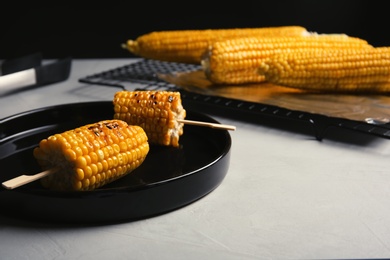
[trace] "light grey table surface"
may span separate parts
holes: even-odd
[[[316,140],[313,136],[283,128],[275,128],[265,125],[233,120],[226,117],[212,116],[222,123],[236,125],[236,131],[230,131],[232,142],[230,167],[224,180],[214,191],[196,202],[169,213],[143,220],[114,224],[82,227],[64,224],[48,224],[22,219],[13,219],[0,215],[0,259],[182,259],[335,259],[380,258],[390,257],[390,142],[386,139],[340,130],[329,133],[329,137],[321,141]],[[89,60],[73,60],[70,78],[63,82],[0,97],[0,118],[37,108],[60,104],[89,101],[109,101],[118,89],[81,83],[77,80],[82,77],[131,63],[134,59]]]

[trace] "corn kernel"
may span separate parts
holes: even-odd
[[[64,153],[64,157],[67,159],[65,160],[72,161],[76,160],[77,156],[77,154],[71,149],[66,149]]]
[[[75,162],[75,166],[78,168],[82,168],[81,169],[85,168],[88,164],[86,158],[84,156],[81,156],[77,157],[77,158]]]
[[[77,168],[76,171],[76,179],[80,181],[84,179],[84,173],[83,169],[79,168]]]

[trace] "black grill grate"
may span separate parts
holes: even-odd
[[[365,122],[327,116],[300,111],[286,109],[281,107],[226,98],[222,97],[210,96],[189,92],[181,89],[177,86],[162,80],[157,75],[157,73],[167,74],[174,72],[180,72],[195,71],[201,69],[198,65],[168,62],[145,59],[141,59],[140,61],[106,71],[80,78],[78,82],[116,87],[126,89],[126,84],[133,83],[140,83],[139,89],[147,90],[148,89],[180,91],[182,96],[183,105],[187,108],[197,111],[205,112],[211,114],[228,115],[235,118],[244,119],[248,119],[252,121],[262,122],[262,118],[273,118],[285,120],[292,120],[295,122],[308,124],[314,130],[315,136],[318,140],[322,140],[324,132],[330,127],[339,127],[388,139],[390,139],[390,124],[372,124]]]

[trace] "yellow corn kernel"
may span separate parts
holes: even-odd
[[[249,83],[258,83],[264,81],[264,76],[258,73],[257,69],[263,60],[279,53],[302,52],[307,48],[330,49],[369,48],[373,48],[365,40],[343,34],[320,34],[312,33],[308,35],[296,37],[254,37],[240,38],[218,41],[211,45],[206,55],[204,55],[201,63],[206,76],[213,84],[230,84],[235,85]]]
[[[281,36],[296,36],[308,33],[304,27],[298,26],[282,26],[278,27],[243,28],[221,29],[187,30],[157,31],[139,36],[136,40],[129,40],[122,46],[134,54],[146,58],[166,61],[199,64],[203,53],[212,42],[224,38],[243,37],[254,36],[258,37]]]
[[[143,163],[149,151],[149,145],[145,131],[140,126],[127,125],[123,120],[106,120],[76,128],[65,132],[61,134],[56,134],[40,141],[40,145],[33,150],[33,154],[39,164],[43,170],[50,169],[55,167],[59,170],[41,179],[41,182],[44,187],[54,190],[67,191],[79,191],[92,190],[102,186],[128,174],[134,170]],[[94,142],[99,140],[100,148],[95,147],[95,150],[79,149],[80,147],[84,147],[86,140]],[[137,156],[129,158],[129,153],[129,152],[138,151]],[[120,143],[132,142],[132,147],[122,145],[119,149]],[[70,140],[80,140],[75,143]],[[106,149],[107,153],[102,152]],[[108,174],[114,172],[114,175]],[[115,143],[111,142],[115,139]]]
[[[274,56],[266,60],[260,65],[258,70],[259,74],[264,75],[267,81],[275,84],[302,89],[326,91],[327,92],[352,92],[385,93],[390,91],[390,47],[376,47],[378,48],[356,49],[330,50],[310,50],[300,53],[286,53]]]
[[[180,92],[168,91],[120,91],[115,93],[113,101],[114,109],[114,118],[123,120],[132,125],[138,125],[142,127],[147,134],[149,142],[154,144],[177,147],[179,146],[179,139],[183,132],[183,126],[185,125],[177,120],[186,118],[186,111],[182,105]]]

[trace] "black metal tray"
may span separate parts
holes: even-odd
[[[23,218],[54,222],[93,223],[126,221],[145,218],[165,213],[180,208],[201,198],[212,191],[221,183],[228,171],[230,159],[231,137],[227,131],[198,126],[184,125],[184,133],[180,139],[180,148],[157,146],[151,146],[148,156],[142,165],[130,174],[114,182],[92,191],[74,192],[55,192],[42,188],[38,180],[10,191],[0,186],[0,214]],[[113,114],[112,102],[91,102],[60,105],[25,112],[0,120],[0,183],[22,174],[34,174],[41,171],[32,155],[32,149],[37,146],[40,140],[47,137],[51,134],[61,132],[75,127],[105,119],[112,118]],[[187,110],[187,119],[218,123],[217,121],[203,114]]]
[[[205,95],[184,90],[178,86],[162,80],[158,75],[179,72],[188,72],[200,70],[200,66],[192,64],[187,64],[146,59],[140,59],[139,61],[127,65],[80,78],[78,82],[116,87],[124,89],[132,83],[138,83],[142,84],[141,89],[155,89],[180,91],[182,95],[183,104],[187,108],[205,113],[226,116],[241,120],[249,120],[256,123],[263,123],[265,119],[287,120],[307,126],[317,139],[321,140],[324,136],[328,128],[338,127],[384,138],[390,139],[390,123],[378,122],[374,120],[372,122],[360,121],[297,110],[293,110],[278,106],[246,101],[225,97]]]

